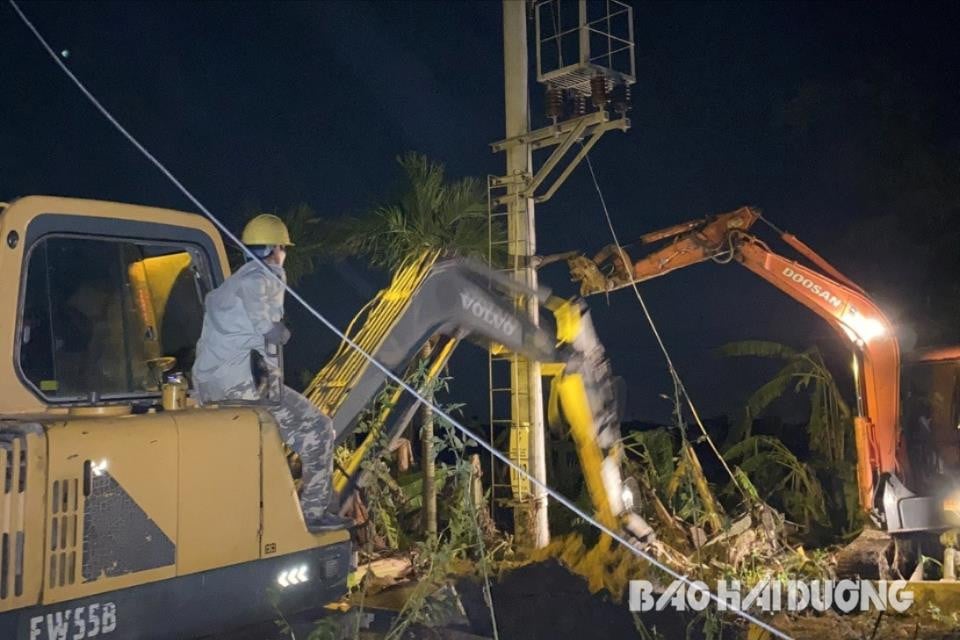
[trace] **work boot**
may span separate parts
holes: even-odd
[[[318,518],[306,518],[305,520],[308,532],[322,532],[349,528],[355,525],[353,519],[340,516],[329,512],[327,512]]]

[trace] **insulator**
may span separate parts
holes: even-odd
[[[576,93],[574,97],[574,107],[577,115],[580,116],[584,115],[586,112],[586,97],[580,93]]]
[[[563,115],[563,94],[562,90],[552,85],[548,85],[546,91],[546,115],[555,125]]]
[[[590,78],[591,94],[592,102],[597,109],[604,109],[609,101],[607,90],[607,82],[604,74],[598,74]]]
[[[616,112],[623,116],[631,109],[631,92],[629,84],[624,83],[615,87],[613,101]]]

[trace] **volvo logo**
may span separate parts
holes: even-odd
[[[516,321],[508,314],[495,308],[489,303],[475,297],[466,292],[460,293],[462,307],[473,315],[492,327],[506,335],[511,335],[516,331],[518,326]]]

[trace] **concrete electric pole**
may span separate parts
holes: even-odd
[[[491,227],[491,262],[533,289],[539,284],[534,259],[536,251],[535,204],[550,198],[606,130],[626,130],[631,125],[626,117],[630,86],[634,81],[632,8],[616,0],[588,4],[586,0],[542,0],[533,4],[525,0],[503,0],[505,99],[505,139],[492,145],[494,151],[506,153],[506,175],[487,179]],[[512,460],[542,483],[547,482],[546,441],[540,364],[513,353],[490,354],[490,402],[491,442],[496,440],[504,425],[509,427],[509,454]],[[510,471],[510,485],[516,538],[529,547],[545,547],[550,537],[545,492],[518,473]],[[553,124],[537,130],[530,130],[528,35],[531,7],[535,24],[538,81],[545,84],[547,113]],[[537,299],[524,296],[515,301],[536,323],[540,319]],[[534,151],[553,148],[550,156],[535,170]],[[494,240],[493,226],[506,224],[506,240]],[[549,176],[562,164],[566,165],[544,191],[539,190]],[[496,469],[492,463],[493,501],[499,500]],[[612,120],[607,109],[612,99],[620,117]],[[566,159],[575,142],[581,144],[578,152]],[[570,118],[564,118],[567,103],[572,106]],[[504,253],[507,258],[497,263],[493,256]],[[564,65],[564,52],[575,60]],[[564,8],[570,25],[564,23]],[[589,99],[593,108],[586,112]]]
[[[537,273],[530,262],[536,251],[533,198],[525,193],[523,178],[532,174],[532,151],[529,145],[521,142],[506,149],[506,175],[509,181],[506,190],[508,256],[516,278],[534,289],[537,285]],[[516,138],[528,133],[530,125],[529,108],[527,20],[527,2],[504,0],[503,10],[506,138]],[[519,439],[527,441],[528,469],[533,477],[541,481],[546,481],[546,452],[540,363],[516,355],[511,362],[510,380],[515,402],[511,403],[513,424],[525,431]],[[538,548],[550,543],[546,495],[542,488],[525,483],[526,489],[515,510],[515,527],[518,535],[528,545]],[[539,306],[536,298],[532,297],[518,301],[536,324],[539,318]],[[514,434],[511,443],[514,450],[518,434]]]

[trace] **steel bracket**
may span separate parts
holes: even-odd
[[[605,110],[598,111],[496,142],[491,145],[493,152],[499,152],[521,144],[528,145],[533,150],[555,147],[550,155],[533,176],[498,177],[494,179],[497,186],[506,186],[521,181],[524,186],[519,192],[503,195],[495,199],[495,204],[502,205],[514,198],[523,198],[532,199],[537,203],[545,202],[550,199],[606,131],[613,130],[627,131],[631,125],[629,118],[623,116],[611,121],[609,112]],[[577,142],[581,142],[581,148],[546,190],[538,196],[537,191]]]

